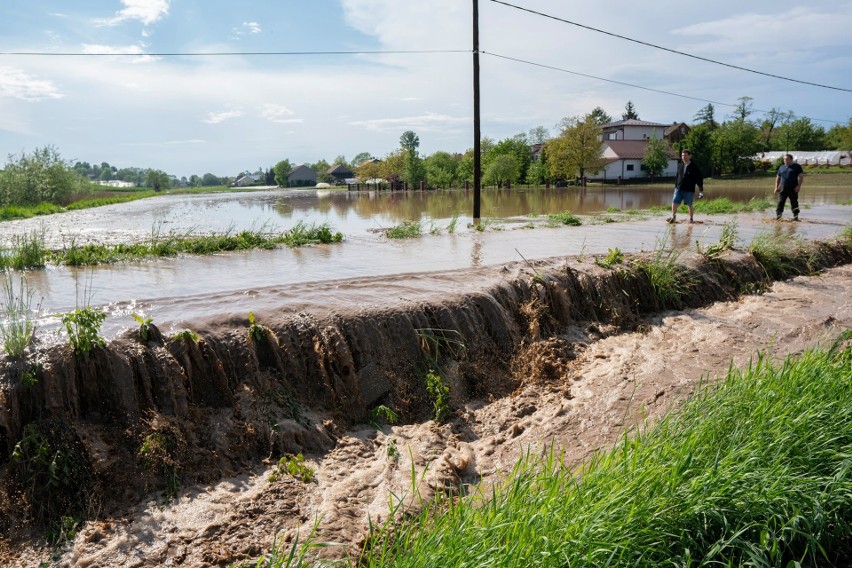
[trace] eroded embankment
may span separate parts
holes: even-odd
[[[574,356],[576,346],[565,340],[571,327],[599,335],[634,327],[640,316],[667,308],[695,307],[760,288],[768,282],[767,270],[750,255],[730,252],[715,260],[697,256],[677,268],[672,294],[662,294],[641,257],[612,270],[577,261],[559,264],[539,263],[528,272],[483,292],[439,302],[318,317],[301,314],[284,317],[251,338],[247,322],[233,322],[228,331],[193,337],[163,338],[154,332],[145,342],[133,331],[84,357],[58,347],[34,356],[35,364],[5,362],[0,413],[0,459],[3,495],[0,528],[12,538],[16,529],[35,524],[47,526],[64,516],[112,515],[153,489],[173,490],[180,483],[213,481],[263,459],[292,453],[328,451],[346,426],[368,420],[369,410],[382,403],[396,411],[403,423],[431,419],[431,407],[422,376],[439,361],[456,406],[468,398],[497,397],[512,391],[520,382],[560,374]],[[820,243],[798,253],[785,266],[795,273],[852,262],[850,244]]]

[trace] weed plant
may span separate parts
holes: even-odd
[[[300,220],[296,225],[283,234],[281,241],[288,246],[295,247],[311,244],[327,244],[338,243],[342,241],[344,237],[342,233],[334,231],[327,222],[319,225],[313,224],[308,225]]]
[[[414,331],[418,337],[421,350],[433,365],[437,365],[444,354],[446,353],[455,358],[463,358],[467,355],[466,345],[463,337],[459,331],[450,329],[434,328],[419,328]]]
[[[11,268],[17,270],[23,270],[33,268],[41,268],[45,266],[46,261],[50,254],[45,245],[45,240],[43,232],[39,231],[33,231],[27,234],[14,236],[10,248],[0,252],[0,269],[6,269]]]
[[[387,424],[391,425],[398,423],[398,415],[390,408],[384,405],[380,405],[369,410],[369,418],[370,424],[374,426],[380,430],[382,425]]]
[[[642,260],[637,263],[638,268],[647,274],[656,298],[662,309],[669,309],[681,307],[682,301],[692,289],[691,282],[684,277],[684,271],[679,263],[680,251],[673,248],[668,248],[669,233],[667,232],[664,238],[658,241],[650,259]]]
[[[137,453],[138,459],[152,472],[165,478],[166,485],[165,490],[165,496],[168,501],[172,501],[176,497],[180,487],[180,476],[175,456],[178,445],[177,440],[173,433],[166,431],[155,431],[146,436]]]
[[[0,207],[0,221],[31,218],[37,216],[49,215],[65,211],[61,206],[48,203],[43,203],[34,206],[18,205],[13,205]]]
[[[732,368],[719,385],[701,387],[680,410],[662,419],[657,425],[625,437],[613,450],[596,455],[577,472],[566,466],[560,453],[552,450],[541,456],[525,455],[502,486],[461,499],[445,496],[417,517],[375,533],[358,566],[454,567],[469,566],[756,566],[779,567],[848,565],[852,523],[852,385],[849,381],[852,356],[846,332],[847,347],[812,351],[776,364],[759,354],[744,372]]]
[[[451,218],[447,226],[447,230],[449,234],[455,233],[458,223],[460,217],[459,213],[454,213]]]
[[[708,246],[703,252],[708,258],[715,258],[725,251],[733,249],[736,242],[738,232],[736,219],[730,222],[725,224],[722,229],[719,242]]]
[[[199,336],[193,330],[186,329],[175,333],[172,337],[176,340],[187,342],[196,343],[200,340]]]
[[[7,356],[13,359],[19,359],[23,358],[27,348],[31,343],[34,337],[36,327],[33,315],[39,312],[39,306],[33,307],[33,300],[34,292],[29,287],[25,277],[21,273],[16,287],[14,276],[8,271],[4,271],[2,282],[2,305],[0,305],[0,340]]]
[[[105,311],[91,306],[86,306],[61,315],[61,320],[64,325],[74,352],[86,356],[92,351],[105,345],[105,340],[100,335],[100,328],[107,315]]]
[[[386,234],[387,238],[394,239],[403,239],[420,237],[422,232],[422,227],[420,221],[403,221],[403,223],[387,229]]]
[[[261,341],[266,337],[266,329],[261,325],[257,323],[254,315],[252,311],[249,311],[248,316],[249,323],[248,334],[249,338],[256,342]]]
[[[612,268],[614,265],[623,263],[624,257],[623,252],[617,247],[615,248],[609,248],[607,256],[602,259],[596,259],[595,262],[598,265],[605,268]]]
[[[139,325],[139,334],[140,338],[144,341],[148,340],[150,336],[150,327],[152,323],[152,317],[143,317],[134,313],[130,315]]]
[[[269,482],[275,482],[281,475],[286,474],[305,483],[311,482],[315,480],[315,471],[305,463],[303,455],[301,453],[294,455],[280,458],[278,463],[268,477]]]
[[[439,375],[431,371],[425,375],[425,383],[426,389],[432,402],[433,414],[433,419],[437,422],[442,423],[449,415],[449,389],[445,384]]]
[[[755,235],[748,249],[772,279],[776,279],[807,272],[807,270],[798,265],[795,260],[796,256],[809,245],[799,237],[772,233],[764,231]]]
[[[563,225],[578,226],[582,225],[582,220],[577,216],[568,211],[564,211],[560,213],[552,214],[548,214],[548,225],[553,226]]]

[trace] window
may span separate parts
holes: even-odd
[[[634,164],[627,164],[626,169],[628,171],[634,171]]]

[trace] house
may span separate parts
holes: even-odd
[[[642,168],[642,161],[644,157],[647,144],[647,140],[603,140],[602,157],[607,161],[602,171],[586,176],[590,179],[599,179],[613,181],[620,179],[624,180],[649,176]],[[669,149],[669,163],[659,177],[676,177],[678,160],[674,151]]]
[[[292,169],[288,176],[288,186],[314,186],[317,182],[317,176],[316,171],[305,164],[303,164]]]
[[[642,168],[642,162],[649,139],[665,138],[671,145],[671,141],[665,135],[667,130],[674,136],[686,136],[689,127],[682,123],[676,123],[669,125],[633,119],[612,122],[602,125],[602,156],[607,162],[601,171],[586,175],[590,179],[597,179],[607,181],[624,180],[649,176]],[[659,177],[676,177],[678,160],[676,155],[670,148],[669,153],[669,163]],[[683,131],[678,125],[684,126]]]
[[[123,181],[117,180],[111,180],[107,181],[97,181],[96,183],[100,185],[105,186],[120,188],[131,188],[136,186],[136,184],[132,182]]]
[[[664,130],[663,136],[671,145],[683,141],[692,129],[688,125],[682,122],[675,122]]]
[[[248,174],[240,176],[235,182],[234,185],[238,187],[245,187],[254,185],[258,184],[260,180],[260,176],[256,174]]]
[[[327,173],[332,179],[336,183],[343,184],[347,178],[354,178],[354,173],[346,165],[340,164],[335,164],[334,166],[330,167]]]

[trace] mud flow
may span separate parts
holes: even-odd
[[[818,242],[786,260],[789,274],[812,274],[778,281],[751,254],[729,251],[717,256],[682,253],[675,270],[679,292],[661,296],[647,267],[653,253],[631,255],[616,267],[600,266],[601,254],[527,261],[386,280],[354,279],[347,295],[363,288],[362,302],[309,304],[302,311],[264,309],[250,321],[245,313],[193,320],[191,331],[171,336],[152,326],[144,338],[135,327],[85,356],[58,345],[43,349],[26,362],[3,360],[0,418],[0,529],[3,535],[0,560],[11,566],[36,566],[43,561],[59,566],[222,566],[254,559],[270,549],[275,536],[287,543],[316,529],[315,538],[338,544],[318,552],[328,559],[356,554],[372,524],[388,519],[390,502],[401,503],[400,511],[413,512],[438,491],[463,492],[472,484],[490,484],[509,472],[521,453],[556,444],[572,464],[609,445],[643,418],[654,419],[688,395],[699,381],[717,378],[732,364],[743,366],[758,348],[776,358],[796,353],[852,327],[852,252],[847,241]],[[329,299],[331,287],[318,296]]]

